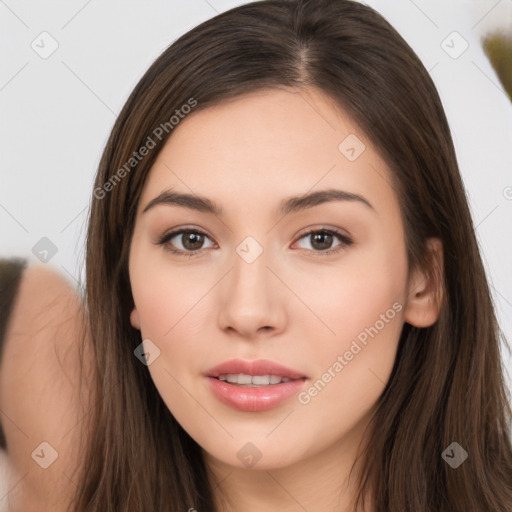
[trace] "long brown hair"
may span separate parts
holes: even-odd
[[[443,278],[444,297],[439,321],[427,329],[404,325],[392,375],[376,406],[371,439],[366,452],[356,506],[365,505],[376,511],[469,512],[479,511],[508,512],[512,509],[512,452],[509,427],[511,413],[501,367],[499,327],[497,323],[447,120],[434,84],[416,54],[383,17],[369,7],[350,0],[264,0],[239,6],[204,22],[179,38],[158,57],[135,87],[117,119],[103,153],[95,181],[87,237],[86,262],[86,302],[94,345],[97,374],[95,405],[90,416],[88,447],[77,492],[76,511],[114,512],[188,510],[215,511],[214,492],[199,446],[178,424],[159,395],[146,368],[132,353],[141,340],[139,331],[130,326],[129,315],[133,305],[128,270],[128,256],[138,201],[152,164],[172,131],[171,116],[184,105],[195,103],[194,111],[267,87],[316,87],[333,99],[358,124],[390,167],[402,210],[410,268],[429,266],[426,241],[437,236],[444,245]],[[468,453],[468,459],[455,470],[446,463],[441,454],[455,441]],[[135,162],[132,155],[149,142],[148,136],[157,146]]]

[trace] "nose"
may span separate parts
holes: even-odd
[[[221,288],[218,319],[219,326],[223,331],[236,332],[241,337],[252,339],[263,334],[270,336],[282,331],[285,327],[286,319],[286,314],[284,305],[286,290],[282,283],[275,275],[275,270],[265,251],[254,261],[249,263],[235,253],[232,259],[232,269],[220,284]]]

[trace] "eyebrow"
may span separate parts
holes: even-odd
[[[374,211],[376,210],[367,199],[360,195],[337,189],[328,189],[314,192],[300,196],[296,196],[284,199],[280,204],[276,214],[279,216],[308,209],[319,205],[325,203],[337,201],[352,201],[364,205]],[[215,215],[220,217],[224,214],[221,207],[209,198],[203,196],[176,192],[171,190],[165,190],[147,204],[142,213],[146,212],[158,205],[173,205]]]

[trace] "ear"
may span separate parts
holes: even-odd
[[[130,322],[133,327],[139,330],[140,330],[140,318],[136,307],[135,305],[132,311],[131,310],[130,318]]]
[[[404,320],[411,325],[418,327],[428,327],[435,323],[439,317],[442,300],[444,295],[443,262],[443,248],[441,240],[435,238],[427,239],[428,261],[429,261],[428,268],[415,270],[410,277],[408,285],[408,298],[405,310]]]

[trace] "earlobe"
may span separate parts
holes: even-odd
[[[427,269],[416,269],[410,277],[408,289],[408,298],[405,310],[404,320],[411,325],[418,327],[428,327],[435,323],[439,316],[444,293],[443,264],[443,251],[442,242],[436,238],[432,238],[427,241],[427,246],[430,257],[430,263]]]
[[[140,330],[140,320],[138,312],[136,307],[134,305],[134,307],[130,315],[130,322],[133,327]]]

